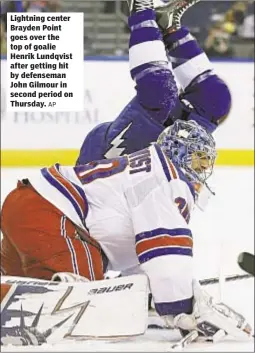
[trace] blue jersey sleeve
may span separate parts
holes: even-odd
[[[151,118],[147,110],[140,105],[136,96],[124,109],[117,118],[117,119],[110,123],[104,123],[99,125],[90,132],[85,139],[80,151],[80,154],[76,164],[84,164],[90,161],[105,158],[112,158],[126,154],[129,154],[141,149],[148,147],[152,142],[156,141],[159,134],[163,131],[164,127],[155,120]]]

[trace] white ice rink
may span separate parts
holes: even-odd
[[[254,253],[254,168],[221,168],[217,167],[215,171],[215,175],[212,181],[216,194],[210,201],[206,212],[194,211],[191,223],[194,240],[194,257],[196,274],[199,279],[217,276],[221,273],[227,275],[242,273],[237,264],[236,260],[239,253],[243,251],[248,251]],[[144,336],[116,342],[96,341],[68,342],[52,346],[48,344],[40,347],[22,347],[18,349],[13,347],[1,347],[1,351],[5,352],[22,351],[26,352],[41,351],[61,352],[66,351],[94,352],[119,351],[170,352],[173,341],[179,338],[179,334],[173,331],[149,330]],[[222,291],[223,301],[243,314],[254,328],[254,279],[246,279],[225,284]],[[214,344],[208,344],[194,343],[184,350],[191,352],[205,351],[210,352],[220,351],[225,352],[254,352],[254,342],[252,341],[242,343],[233,341]],[[35,173],[36,169],[1,169],[1,204],[9,191],[15,187],[16,181]],[[216,296],[219,296],[219,285],[208,286],[208,290]]]

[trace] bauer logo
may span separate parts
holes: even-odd
[[[115,286],[111,286],[98,288],[92,289],[87,293],[90,295],[97,294],[108,293],[120,291],[128,289],[131,289],[133,287],[133,283],[127,283],[129,284],[124,284]]]

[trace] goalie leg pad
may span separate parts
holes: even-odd
[[[92,282],[69,283],[61,282],[45,281],[29,278],[1,276],[1,344],[6,345],[10,344],[19,345],[38,345],[44,343],[63,343],[67,340],[74,339],[93,339],[97,338],[110,339],[140,335],[145,332],[148,320],[147,300],[148,296],[148,281],[146,275],[135,275],[131,276]]]

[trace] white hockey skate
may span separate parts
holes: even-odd
[[[130,14],[132,14],[138,12],[143,11],[147,9],[154,9],[155,7],[155,2],[152,0],[127,0],[127,3],[129,8]]]

